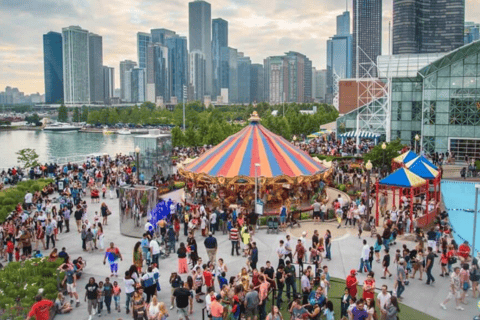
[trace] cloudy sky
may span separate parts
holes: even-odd
[[[104,65],[115,67],[117,89],[119,84],[118,77],[119,61],[126,59],[137,61],[136,42],[137,31],[146,32],[154,28],[165,28],[173,30],[182,35],[188,36],[188,0],[0,0],[0,92],[8,85],[16,87],[28,94],[36,92],[44,93],[43,66],[43,44],[42,35],[50,31],[61,32],[62,27],[76,25],[103,36]],[[292,50],[306,54],[318,69],[325,68],[326,40],[335,33],[336,16],[346,10],[346,0],[210,0],[212,7],[212,18],[220,17],[229,21],[229,45],[251,57],[254,63],[262,63],[265,57],[280,54]],[[388,24],[392,16],[392,0],[385,0],[383,12],[383,52],[388,55]],[[480,22],[480,5],[477,0],[467,0],[466,20]],[[347,0],[350,11],[352,6],[352,0]]]

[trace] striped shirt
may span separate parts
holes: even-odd
[[[230,240],[233,241],[238,241],[239,237],[238,229],[237,228],[234,228],[230,229]]]

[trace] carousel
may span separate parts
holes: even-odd
[[[199,189],[207,189],[210,195],[207,200],[208,204],[213,207],[240,205],[252,210],[255,200],[255,190],[259,190],[256,195],[263,205],[264,212],[275,211],[282,205],[300,210],[304,207],[310,207],[314,199],[322,200],[325,195],[324,189],[325,183],[331,176],[332,171],[281,137],[268,130],[260,124],[260,118],[255,110],[249,120],[250,124],[201,156],[177,171],[187,180],[187,192],[193,193]]]

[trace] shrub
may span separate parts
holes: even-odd
[[[42,188],[39,186],[41,185],[35,184],[31,186],[31,189],[36,192],[40,191]]]
[[[346,189],[346,185],[344,184],[340,184],[338,188],[340,191],[344,192]]]

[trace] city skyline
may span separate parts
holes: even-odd
[[[107,3],[87,1],[77,4],[68,1],[38,0],[33,3],[23,4],[12,0],[0,1],[0,26],[2,30],[0,57],[4,64],[0,71],[0,88],[8,86],[17,87],[27,94],[38,92],[44,94],[44,76],[42,36],[50,31],[61,32],[62,28],[77,25],[103,37],[103,64],[118,69],[120,61],[127,60],[137,61],[137,32],[148,32],[152,29],[163,28],[176,31],[179,35],[188,37],[188,2],[166,1],[152,2],[116,0]],[[298,1],[294,3],[282,0],[266,3],[258,3],[248,0],[241,3],[237,0],[211,0],[212,19],[219,18],[227,20],[229,24],[229,46],[236,48],[252,59],[252,63],[262,63],[265,57],[279,55],[289,51],[297,51],[309,57],[317,70],[326,69],[326,41],[336,33],[336,17],[346,10],[346,1],[327,0],[321,3],[313,0]],[[388,22],[392,20],[392,1],[385,1],[383,5],[383,19],[382,54],[388,54]],[[480,5],[474,0],[466,0],[466,21],[477,21],[480,14]],[[115,71],[115,83],[120,83],[119,71]],[[353,1],[349,0],[348,9],[351,13]],[[24,18],[21,24],[15,22],[18,17]]]

